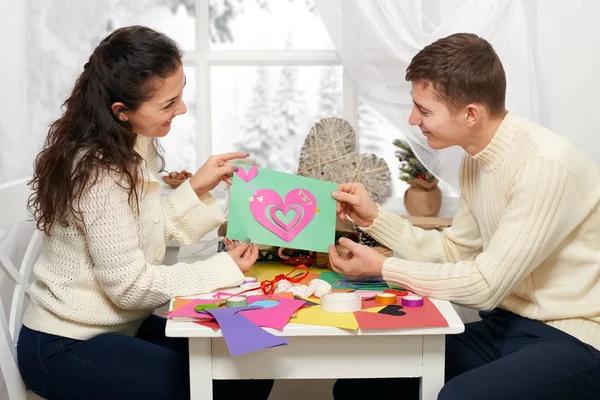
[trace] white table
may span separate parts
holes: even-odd
[[[289,324],[281,331],[265,329],[273,334],[290,338],[289,344],[232,358],[220,332],[191,322],[167,321],[166,337],[189,337],[191,400],[212,400],[212,379],[322,379],[345,378],[408,377],[421,377],[421,400],[435,400],[444,382],[445,335],[462,333],[465,327],[450,302],[431,299],[448,321],[449,327],[374,331],[349,331],[337,328],[296,324]]]

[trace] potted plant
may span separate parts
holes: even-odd
[[[438,186],[438,181],[422,164],[418,159],[409,145],[406,141],[397,139],[392,143],[397,147],[396,156],[400,162],[400,179],[408,183],[411,186],[404,192],[404,204],[405,208],[410,215],[417,216],[438,216],[441,206],[442,196],[441,191]]]

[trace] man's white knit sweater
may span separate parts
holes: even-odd
[[[244,279],[242,272],[227,253],[220,253],[205,261],[190,264],[180,263],[170,266],[160,265],[164,258],[166,241],[172,239],[183,245],[192,244],[225,221],[217,201],[208,193],[198,197],[187,181],[167,197],[160,196],[156,158],[150,140],[139,136],[135,148],[144,158],[144,192],[140,194],[139,211],[130,205],[127,192],[119,186],[114,176],[106,174],[82,197],[80,205],[85,226],[72,217],[68,228],[55,223],[50,236],[45,236],[43,252],[34,269],[36,279],[31,288],[32,303],[25,314],[24,324],[31,329],[75,339],[86,339],[102,333],[115,332],[134,334],[141,323],[154,309],[167,303],[171,298],[209,292],[219,288],[239,285]]]
[[[382,209],[373,225],[364,231],[397,253],[397,257],[386,259],[382,274],[387,281],[435,298],[446,299],[461,305],[484,310],[499,307],[525,317],[541,321],[570,334],[600,350],[600,171],[593,161],[564,138],[542,127],[508,113],[490,144],[475,156],[465,155],[461,166],[460,177],[461,193],[460,208],[450,228],[443,231],[427,231],[413,227],[409,222]]]

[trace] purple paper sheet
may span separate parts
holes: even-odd
[[[231,356],[237,356],[256,351],[272,347],[288,344],[289,340],[270,334],[243,316],[240,311],[257,309],[261,307],[244,306],[246,307],[236,307],[213,309],[212,308],[205,311],[213,315],[220,327]]]

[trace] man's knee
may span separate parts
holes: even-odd
[[[438,400],[478,400],[483,399],[478,394],[474,393],[473,388],[473,384],[467,384],[464,380],[457,377],[458,378],[452,379],[445,384],[442,389],[438,395]]]

